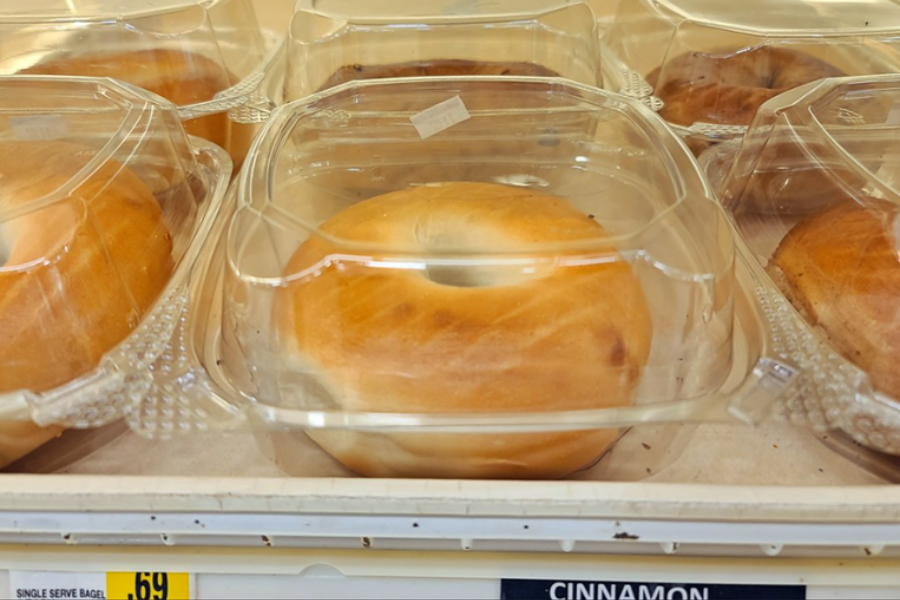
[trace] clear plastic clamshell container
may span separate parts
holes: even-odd
[[[145,436],[163,436],[195,426],[240,426],[246,419],[301,442],[307,436],[358,473],[381,476],[553,478],[564,476],[594,463],[627,427],[726,416],[726,409],[753,421],[794,378],[791,365],[769,360],[765,330],[742,266],[736,278],[732,232],[688,152],[661,120],[635,100],[572,83],[536,78],[436,78],[355,82],[279,109],[256,142],[237,188],[237,208],[205,280],[195,285],[190,315],[133,424]]]
[[[436,0],[428,2],[413,0],[390,0],[375,2],[358,2],[351,0],[299,0],[289,36],[285,98],[295,100],[352,80],[421,76],[561,76],[584,84],[600,86],[606,76],[610,87],[629,93],[629,78],[616,71],[604,72],[598,44],[598,29],[590,6],[583,0]]]
[[[189,134],[204,138],[228,150],[236,161],[241,161],[256,129],[250,124],[264,120],[268,107],[258,87],[283,44],[284,34],[260,30],[251,0],[32,0],[27,2],[0,2],[0,74],[33,74],[108,77],[126,81],[160,95],[177,105]]]
[[[898,255],[900,174],[900,76],[890,75],[828,80],[800,88],[764,104],[743,143],[729,142],[709,150],[701,159],[740,235],[770,279],[760,291],[775,336],[777,353],[804,367],[795,395],[786,405],[787,417],[825,429],[840,429],[861,445],[900,456],[900,374],[897,364],[900,317],[900,259]]]
[[[691,135],[692,146],[698,151],[710,142],[743,134],[761,103],[782,92],[827,77],[889,73],[900,69],[900,5],[892,0],[759,0],[744,2],[713,0],[621,0],[613,27],[605,39],[609,50],[631,70],[641,74],[651,87],[662,116],[684,135]]]
[[[616,14],[619,0],[587,0],[594,13],[598,26],[598,32],[602,39],[612,26]]]
[[[189,144],[174,106],[132,86],[101,79],[32,76],[0,78],[0,466],[9,463],[69,427],[93,427],[118,419],[150,388],[150,368],[170,339],[187,298],[187,282],[231,177],[232,164],[226,152],[204,140]]]

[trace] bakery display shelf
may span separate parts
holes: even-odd
[[[385,480],[354,477],[311,443],[301,451],[306,476],[289,478],[267,456],[266,435],[247,433],[198,433],[165,441],[148,441],[116,424],[99,431],[70,432],[8,469],[0,489],[0,596],[49,598],[60,589],[110,598],[157,598],[149,582],[189,585],[192,598],[637,598],[642,597],[896,598],[900,589],[900,490],[858,466],[859,457],[841,457],[809,432],[782,424],[753,429],[724,422],[685,427],[688,441],[671,465],[636,482],[626,480],[658,461],[637,435],[619,443],[639,446],[626,467],[594,468],[569,481],[545,482]],[[600,472],[611,481],[590,480]],[[133,587],[144,581],[143,596]]]
[[[252,434],[222,434],[151,442],[126,432],[54,474],[6,473],[0,491],[0,543],[52,548],[56,546],[144,546],[148,548],[297,548],[424,551],[527,552],[661,556],[823,558],[900,558],[900,489],[883,482],[833,452],[807,432],[782,426],[756,430],[724,424],[700,425],[677,462],[642,482],[572,480],[552,482],[381,480],[347,476],[322,452],[309,451],[309,477],[287,478],[268,460]],[[41,451],[56,457],[65,450],[51,445]],[[30,463],[32,472],[41,472],[39,456]],[[77,434],[58,442],[77,446]]]

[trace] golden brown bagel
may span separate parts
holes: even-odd
[[[728,125],[749,125],[761,105],[780,93],[823,78],[844,76],[843,72],[825,62],[801,52],[767,46],[731,53],[720,52],[713,54],[691,52],[680,55],[648,75],[648,81],[664,104],[659,114],[670,123],[687,126],[697,123],[706,123]]]
[[[897,358],[900,353],[900,259],[896,234],[899,224],[897,207],[889,203],[870,199],[863,204],[846,200],[805,219],[795,226],[783,240],[773,256],[770,269],[776,281],[781,281],[786,296],[812,323],[824,330],[834,348],[857,366],[868,372],[875,387],[896,398],[900,398],[900,371],[897,367]]]
[[[235,83],[234,77],[212,60],[193,53],[162,49],[140,51],[90,54],[78,57],[68,57],[39,63],[19,73],[23,74],[64,75],[99,77],[107,77],[122,80],[157,94],[179,106],[184,106],[212,100],[216,94],[228,88]],[[208,140],[224,148],[229,148],[229,122],[227,114],[222,113],[198,118],[185,122],[185,129],[188,133]]]
[[[320,89],[320,91],[351,81],[373,79],[434,76],[516,76],[559,77],[556,72],[536,64],[523,62],[483,62],[454,59],[443,59],[441,60],[417,61],[385,65],[345,65],[330,77]]]
[[[338,407],[348,411],[438,413],[569,411],[629,405],[649,354],[652,322],[639,283],[609,243],[602,227],[562,199],[526,189],[479,183],[451,183],[407,189],[360,202],[334,216],[296,251],[285,272],[296,281],[276,301],[275,319],[287,365],[310,373]],[[313,439],[347,466],[368,476],[511,478],[563,477],[595,461],[619,433],[610,429],[586,432],[500,435],[365,434],[352,432],[314,432]],[[432,265],[429,270],[375,269],[341,259],[325,261],[342,250],[325,236],[426,256],[443,253],[520,251],[538,243],[584,242],[594,247],[582,253],[547,253],[531,275],[516,267],[482,267],[449,272]],[[560,266],[560,261],[578,256],[582,266]]]
[[[110,160],[67,197],[0,224],[0,276],[0,394],[23,389],[42,391],[59,386],[94,369],[102,356],[126,337],[160,294],[172,274],[172,239],[163,222],[160,206],[144,182],[126,167]],[[59,191],[95,156],[88,148],[68,142],[0,142],[0,214]],[[3,460],[13,460],[38,446],[42,435],[35,433],[36,445],[23,438],[1,443]],[[52,437],[58,430],[49,430],[45,437]]]

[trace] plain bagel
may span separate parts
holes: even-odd
[[[59,193],[61,199],[0,223],[0,394],[26,389],[39,392],[56,387],[93,370],[103,355],[124,339],[134,328],[168,282],[173,266],[171,237],[164,224],[160,206],[143,181],[120,163],[109,160],[74,190],[65,190],[68,184],[88,163],[94,154],[84,146],[62,142],[0,142],[0,214],[25,207],[28,203]],[[58,429],[38,430],[37,426],[1,424],[0,432],[15,431],[15,439],[0,440],[0,460],[7,462],[18,458],[58,433]]]
[[[526,189],[479,183],[449,183],[407,189],[357,203],[329,220],[295,252],[284,273],[293,283],[276,299],[275,322],[287,370],[305,373],[326,391],[334,406],[349,411],[429,413],[553,412],[628,406],[649,355],[652,323],[640,284],[607,239],[603,227],[564,200]],[[310,434],[320,445],[348,467],[368,476],[515,478],[563,477],[595,461],[619,433],[610,429],[584,432],[501,435],[471,434],[371,434],[321,431]],[[462,269],[426,261],[424,268],[370,268],[377,252],[365,261],[336,258],[346,243],[391,249],[385,253],[425,257],[520,252],[534,245],[579,242],[591,250],[547,251],[528,273],[520,267],[472,264]],[[568,256],[579,266],[566,266]]]

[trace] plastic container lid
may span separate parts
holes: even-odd
[[[804,0],[800,1],[760,0],[750,3],[725,3],[714,0],[653,0],[647,4],[652,4],[661,12],[667,12],[680,19],[736,32],[742,32],[765,37],[785,35],[798,36],[839,36],[855,33],[865,35],[880,33],[896,34],[900,18],[900,6],[890,1],[868,0]]]
[[[211,6],[223,0],[33,0],[26,3],[6,2],[0,9],[0,14],[4,20],[18,19],[22,22],[31,22],[50,19],[59,21],[80,20],[86,18],[110,18],[127,17],[131,18],[180,10],[196,6]]]
[[[227,117],[227,111],[254,101],[254,94],[284,37],[259,29],[251,0],[142,0],[133,2],[120,0],[39,0],[35,2],[0,2],[0,74],[31,74],[109,77],[124,80],[159,94],[179,106],[189,133],[210,140],[238,155],[242,141]]]
[[[900,65],[900,6],[891,0],[867,0],[863,3],[846,0],[768,0],[741,3],[706,0],[621,0],[614,25],[606,38],[610,51],[630,69],[644,76],[663,105],[660,112],[667,121],[691,132],[721,137],[740,132],[748,125],[760,104],[779,93],[822,78],[894,72]]]
[[[424,18],[449,18],[460,17],[466,20],[479,16],[490,18],[514,16],[532,13],[536,14],[568,6],[583,4],[584,0],[518,0],[514,3],[501,0],[452,0],[424,3],[412,3],[407,0],[387,0],[376,3],[360,3],[353,0],[297,0],[297,11],[313,10],[320,15],[354,21],[360,23],[366,22],[391,23],[414,21]]]
[[[198,243],[209,231],[231,176],[231,160],[217,146],[198,140],[188,143],[174,106],[138,88],[108,80],[81,78],[0,76],[0,362],[0,463],[8,462],[46,439],[54,430],[40,430],[26,422],[32,418],[38,425],[94,426],[116,419],[149,388],[149,368],[168,343],[185,300],[187,280],[200,252]]]
[[[431,2],[404,0],[359,3],[346,0],[299,0],[288,40],[288,75],[285,85],[285,99],[295,100],[351,80],[434,75],[448,76],[507,75],[530,76],[560,76],[591,85],[599,85],[603,79],[596,26],[591,8],[582,0],[528,0],[524,2],[508,0],[439,0]]]
[[[497,476],[496,455],[474,472],[447,455],[447,444],[477,453],[485,435],[522,449],[503,476],[565,475],[533,464],[521,439],[548,439],[549,448],[598,456],[621,427],[635,423],[692,419],[730,399],[738,412],[766,402],[792,379],[790,366],[767,360],[765,336],[746,292],[753,284],[735,284],[731,233],[691,159],[664,123],[635,101],[556,79],[498,78],[420,78],[352,83],[279,109],[256,142],[238,189],[239,207],[217,253],[218,262],[197,295],[170,368],[160,368],[151,406],[187,405],[196,422],[250,418],[276,428],[327,430],[313,435],[339,455],[373,445],[363,455],[383,458],[384,472],[367,465],[352,467],[366,473]],[[417,452],[398,463],[391,444],[419,448],[425,434],[445,462],[423,471]],[[135,423],[140,432],[154,436],[180,428],[160,417]],[[585,430],[608,440],[561,448],[558,437]],[[178,399],[166,391],[173,380],[194,382],[178,386]],[[362,442],[353,431],[382,432]],[[383,283],[385,290],[353,288]]]
[[[900,394],[896,366],[896,332],[900,326],[900,261],[897,254],[900,154],[896,132],[900,117],[900,76],[886,75],[823,81],[794,90],[763,105],[742,145],[732,141],[708,152],[702,160],[745,242],[770,277],[767,303],[780,354],[792,357],[807,370],[797,388],[799,396],[786,407],[792,417],[820,427],[841,428],[866,446],[900,455]]]
[[[600,37],[604,36],[611,26],[614,20],[618,5],[618,0],[588,0],[597,20]]]

